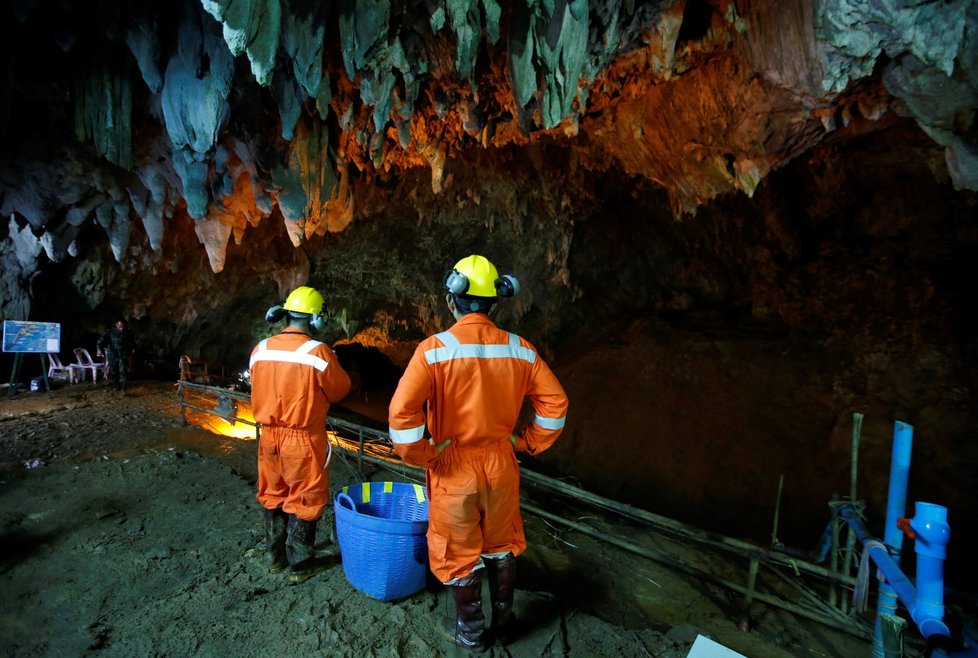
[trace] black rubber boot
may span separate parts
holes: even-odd
[[[340,552],[336,536],[335,513],[331,506],[327,506],[324,511],[320,524],[320,531],[326,536],[320,540],[319,546],[316,550],[315,554],[317,558],[323,559],[336,558],[340,558]]]
[[[289,515],[286,545],[286,554],[290,569],[289,580],[292,585],[302,583],[325,570],[327,564],[316,556],[315,547],[316,528],[318,521],[305,521],[293,515]]]
[[[288,564],[286,553],[286,546],[288,519],[288,515],[280,509],[264,509],[265,550],[266,564],[269,573],[280,573]]]
[[[485,635],[485,619],[482,607],[482,583],[481,572],[477,571],[450,586],[451,592],[456,605],[456,619],[453,628],[449,629],[450,638],[457,647],[473,652],[484,652],[488,646]]]
[[[492,624],[491,629],[493,637],[501,644],[508,644],[516,639],[517,629],[516,618],[513,614],[513,592],[516,588],[516,559],[511,552],[499,558],[482,558],[486,565],[486,573],[489,577],[489,598],[492,603]]]
[[[505,645],[514,640],[517,633],[517,626],[513,611],[513,603],[516,575],[516,560],[511,552],[500,558],[484,558],[487,572],[492,609],[491,632],[495,640]]]

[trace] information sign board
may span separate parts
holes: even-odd
[[[21,321],[4,320],[3,325],[3,331],[2,348],[3,352],[24,353],[60,353],[60,323]]]

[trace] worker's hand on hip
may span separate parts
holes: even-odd
[[[435,447],[439,455],[447,448],[452,441],[450,440],[446,440],[439,444],[435,444]]]

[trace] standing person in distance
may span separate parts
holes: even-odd
[[[515,453],[537,454],[549,448],[562,431],[569,402],[555,375],[527,340],[498,328],[488,316],[499,296],[511,297],[520,290],[516,277],[499,275],[495,266],[483,256],[474,255],[461,259],[444,277],[447,306],[457,322],[448,330],[421,341],[397,387],[389,409],[390,436],[397,454],[410,464],[425,467],[429,501],[428,553],[431,572],[451,590],[458,613],[449,634],[455,645],[471,651],[483,651],[494,638],[504,644],[514,638],[513,595],[515,583],[515,558],[525,551],[526,543],[519,506],[519,468]],[[487,573],[492,607],[491,637],[486,637],[482,598],[482,569]],[[518,437],[513,432],[525,397],[530,399],[536,417]],[[431,438],[425,436],[426,425]]]
[[[313,288],[304,286],[292,291],[283,305],[271,307],[266,314],[266,321],[275,322],[286,319],[288,324],[283,331],[260,342],[251,354],[252,408],[255,420],[262,426],[258,451],[258,499],[264,509],[265,546],[269,573],[279,573],[288,565],[290,584],[303,583],[327,565],[315,553],[316,524],[324,516],[332,535],[333,509],[329,502],[329,447],[326,431],[326,420],[330,405],[343,399],[350,390],[350,380],[330,346],[311,338],[325,327],[324,297]]]
[[[127,387],[128,372],[130,359],[134,352],[134,341],[132,333],[129,329],[125,320],[119,318],[113,325],[104,332],[97,342],[97,356],[105,355],[117,390],[125,394]]]

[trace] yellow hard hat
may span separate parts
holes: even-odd
[[[485,257],[477,255],[471,255],[458,261],[452,270],[445,277],[445,288],[453,293],[481,297],[496,297],[497,293],[496,282],[499,277],[496,267]]]
[[[285,310],[313,315],[318,315],[322,313],[324,302],[323,296],[316,290],[307,286],[302,286],[294,290],[290,293],[283,306]]]

